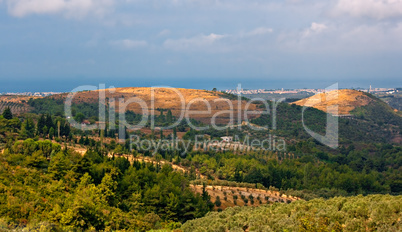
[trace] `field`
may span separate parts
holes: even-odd
[[[0,98],[0,113],[2,113],[3,112],[5,108],[9,107],[11,110],[13,114],[20,114],[28,112],[31,109],[27,103],[28,101],[31,97],[27,96],[7,95],[1,95]]]
[[[229,207],[242,206],[257,206],[270,203],[277,202],[283,202],[288,203],[301,199],[299,198],[285,195],[281,194],[277,191],[266,190],[260,189],[241,187],[219,186],[215,186],[209,185],[204,188],[211,197],[211,202],[215,204],[215,210],[221,209],[225,209]],[[193,191],[197,193],[202,193],[203,185],[191,185]],[[218,198],[221,203],[218,207],[216,202]]]

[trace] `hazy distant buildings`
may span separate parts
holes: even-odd
[[[306,93],[317,94],[322,93],[326,91],[325,89],[285,89],[280,89],[271,90],[263,89],[243,89],[239,90],[235,89],[228,89],[223,91],[223,92],[237,95],[240,94],[244,95],[259,94],[291,94]],[[387,94],[392,94],[396,92],[398,92],[398,90],[394,88],[372,88],[371,85],[369,89],[361,89],[360,91],[366,92],[377,93],[383,92]]]
[[[324,92],[326,90],[322,89],[285,89],[281,88],[283,89],[273,90],[259,89],[249,90],[245,89],[247,90],[242,89],[240,90],[234,89],[236,90],[227,89],[229,90],[224,90],[224,92],[232,94],[237,94],[235,95],[242,94],[287,94],[295,94],[304,92],[311,93],[315,94]]]
[[[0,95],[12,95],[23,96],[27,96],[44,97],[49,96],[57,94],[61,94],[61,92],[4,92],[6,93],[1,93]]]

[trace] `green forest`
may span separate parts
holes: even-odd
[[[120,230],[124,229],[130,231],[146,231],[151,229],[166,228],[174,229],[187,220],[201,217],[211,210],[211,206],[207,198],[194,194],[189,188],[189,182],[181,173],[174,172],[170,165],[156,165],[137,162],[131,164],[126,158],[107,158],[99,151],[93,150],[89,151],[83,156],[49,141],[35,141],[31,138],[6,147],[0,158],[1,165],[0,170],[0,229],[21,229],[26,227],[30,230],[53,231],[67,231],[75,229],[104,231]]]

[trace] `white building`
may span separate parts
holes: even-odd
[[[222,141],[225,142],[232,142],[233,141],[233,137],[225,136],[226,137],[221,137]]]

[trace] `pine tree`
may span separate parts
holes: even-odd
[[[34,136],[35,130],[35,125],[32,119],[31,118],[27,118],[24,122],[22,126],[21,133],[20,132],[20,137],[25,139],[28,138],[32,138]]]
[[[42,114],[39,119],[37,125],[37,132],[38,136],[39,134],[43,134],[43,129],[46,125],[46,120],[44,115]]]
[[[163,124],[163,122],[164,124],[166,120],[165,119],[165,115],[163,113],[163,109],[160,111],[159,122]]]
[[[4,118],[9,120],[13,118],[13,116],[10,108],[8,107],[6,107],[2,114]]]
[[[170,109],[169,109],[167,113],[167,122],[168,124],[172,123],[173,119],[172,113]]]
[[[68,137],[70,134],[70,124],[69,126],[68,122],[65,122],[63,126],[62,127],[61,132],[61,136],[63,136]]]
[[[45,123],[47,127],[48,129],[49,127],[49,129],[53,127],[53,128],[55,127],[52,119],[51,115],[47,114],[46,116]]]
[[[211,201],[210,200],[210,197],[206,190],[206,185],[207,184],[203,183],[202,194],[202,196],[201,194],[203,200],[207,202]]]

